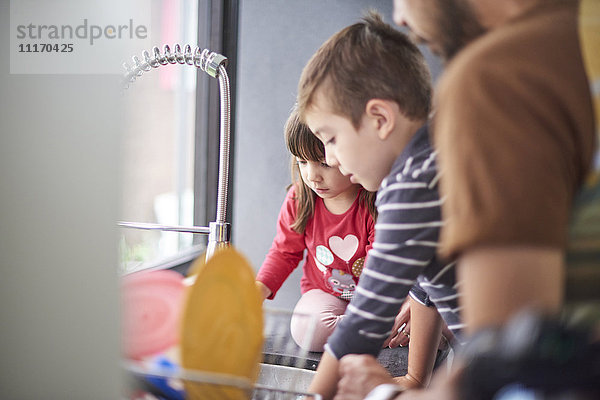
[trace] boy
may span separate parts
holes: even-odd
[[[299,82],[298,111],[313,133],[324,143],[327,163],[371,191],[378,190],[377,204],[378,214],[374,246],[370,252],[353,299],[347,308],[346,315],[328,341],[315,378],[309,390],[330,399],[335,393],[338,376],[338,360],[346,354],[355,353],[377,355],[382,344],[393,332],[391,328],[402,303],[415,283],[424,289],[437,309],[425,307],[428,300],[411,293],[411,333],[408,374],[398,381],[405,387],[427,386],[429,376],[412,372],[433,364],[441,327],[440,313],[455,336],[463,328],[459,321],[454,270],[454,264],[443,262],[436,257],[437,243],[441,224],[440,201],[437,189],[436,153],[430,147],[427,126],[431,95],[430,76],[423,57],[415,45],[403,34],[384,23],[377,14],[370,13],[363,21],[343,29],[325,42],[306,65]]]

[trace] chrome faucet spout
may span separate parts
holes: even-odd
[[[195,66],[219,81],[220,101],[220,133],[217,205],[215,221],[210,223],[208,230],[204,227],[161,226],[154,224],[145,224],[126,222],[121,222],[120,226],[139,229],[150,229],[209,234],[206,255],[206,259],[210,258],[215,251],[230,244],[230,224],[226,222],[230,149],[230,88],[226,68],[228,60],[225,56],[206,49],[201,50],[198,46],[193,50],[189,44],[182,50],[180,44],[175,44],[172,52],[169,45],[164,45],[162,53],[157,46],[152,49],[152,55],[147,51],[142,51],[143,60],[136,56],[132,57],[133,67],[126,63],[122,64],[126,70],[124,77],[124,86],[126,90],[139,77],[144,73],[163,65],[176,64]],[[151,229],[148,225],[154,225]]]
[[[228,192],[229,161],[230,157],[230,91],[229,80],[224,66],[220,65],[218,74],[220,93],[220,139],[218,181],[217,202],[216,223],[223,224],[226,220],[226,216]]]

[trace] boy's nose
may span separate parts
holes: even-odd
[[[331,151],[327,152],[326,151],[325,157],[327,165],[334,168],[339,166],[339,163]]]

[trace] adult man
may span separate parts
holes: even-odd
[[[461,36],[447,31],[456,15],[467,32],[476,32],[479,27],[488,32],[458,53],[449,65],[437,89],[434,141],[439,152],[442,196],[446,198],[442,211],[445,222],[442,232],[440,253],[456,258],[461,294],[461,312],[468,334],[501,326],[522,308],[533,307],[547,313],[557,312],[563,303],[564,261],[573,202],[591,170],[595,147],[593,107],[581,50],[578,26],[579,0],[395,0],[395,21],[407,26],[440,55],[452,56],[460,46]],[[371,359],[359,356],[350,356],[342,360],[339,398],[360,398],[376,385],[386,381]],[[361,385],[348,385],[343,379],[355,381],[364,377]],[[447,388],[443,393],[450,398]]]
[[[477,19],[472,8],[466,0],[456,0],[446,1],[432,0],[414,1],[394,0],[394,21],[401,26],[407,26],[416,40],[425,44],[437,55],[445,61],[449,61],[461,49],[468,43],[484,33],[485,29]]]

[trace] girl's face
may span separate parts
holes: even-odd
[[[342,174],[338,168],[332,168],[324,162],[304,160],[297,157],[296,160],[303,181],[308,186],[320,197],[324,199],[334,199],[344,195],[350,191],[354,192],[357,186],[351,182],[349,177]]]

